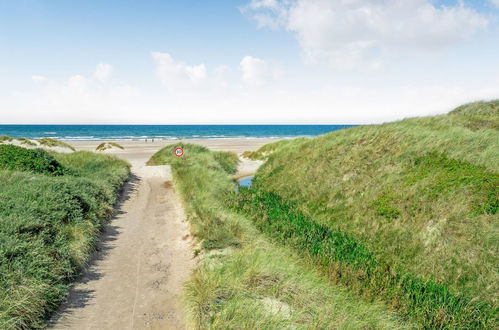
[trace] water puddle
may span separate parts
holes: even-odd
[[[251,187],[252,182],[253,178],[253,176],[248,176],[250,177],[245,177],[240,179],[238,182],[239,186],[242,187]]]
[[[239,191],[239,187],[246,187],[250,188],[252,183],[253,177],[254,176],[247,176],[249,177],[244,177],[238,180],[238,181],[235,185],[235,192],[238,193]]]

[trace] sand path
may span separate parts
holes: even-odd
[[[184,316],[180,299],[183,283],[189,276],[195,264],[189,230],[180,202],[171,185],[171,172],[168,166],[145,167],[145,162],[151,154],[151,149],[140,152],[120,153],[119,156],[129,160],[132,164],[132,177],[126,187],[115,216],[106,226],[97,250],[89,267],[73,287],[68,298],[52,321],[50,327],[57,329],[182,329]]]
[[[171,184],[171,172],[169,166],[144,166],[151,155],[165,145],[175,141],[156,141],[156,143],[146,143],[138,141],[119,141],[126,150],[113,149],[108,152],[127,160],[132,164],[132,176],[126,187],[112,220],[105,225],[104,231],[88,268],[72,288],[67,299],[49,323],[49,328],[61,329],[184,329],[185,314],[180,297],[184,281],[188,279],[195,264],[193,257],[193,244],[181,204]],[[216,139],[212,140],[193,140],[188,142],[202,144],[214,150],[225,150],[240,153],[246,150],[253,150],[276,139]],[[243,159],[237,177],[252,175],[261,163]],[[99,143],[95,141],[79,141],[74,143],[78,150],[94,150]]]

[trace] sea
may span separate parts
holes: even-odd
[[[80,140],[132,140],[157,139],[204,139],[227,138],[273,138],[312,137],[345,128],[351,127],[356,125],[0,125],[0,136],[5,135],[17,138],[23,137],[31,139],[38,139],[46,137],[69,141]]]

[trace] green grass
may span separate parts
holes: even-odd
[[[110,216],[119,191],[129,174],[129,165],[125,162],[113,157],[85,152],[78,152],[69,154],[51,153],[64,170],[64,175],[57,176],[17,170],[0,170],[0,250],[0,329],[42,328],[48,315],[57,308],[67,292],[69,284],[82,269],[93,247],[104,220]]]
[[[49,153],[47,151],[40,149],[28,149],[12,145],[0,145],[0,170],[7,170],[28,171],[36,173],[55,175],[63,175],[64,170],[60,163]]]
[[[274,152],[279,149],[279,150],[283,149],[286,145],[294,145],[298,143],[304,142],[310,140],[304,137],[300,137],[290,140],[281,140],[267,144],[255,151],[247,151],[242,154],[242,156],[253,160],[265,160]]]
[[[213,152],[197,144],[170,145],[157,153],[149,160],[149,165],[171,164],[173,173],[175,188],[181,195],[194,236],[200,241],[201,251],[196,252],[201,259],[198,267],[187,284],[185,298],[190,311],[191,327],[198,329],[279,329],[290,328],[329,329],[333,328],[352,329],[401,329],[414,327],[396,316],[388,307],[374,299],[369,303],[340,287],[330,285],[330,280],[316,271],[308,261],[304,260],[289,248],[276,245],[259,232],[249,219],[228,209],[234,198],[234,183],[231,177],[237,166],[237,157],[228,152]],[[179,159],[173,155],[173,149],[178,146],[184,147],[185,156]]]
[[[327,270],[332,269],[335,282],[343,284],[370,298],[381,297],[405,316],[419,323],[425,328],[491,328],[498,311],[486,304],[474,302],[468,297],[450,293],[449,288],[430,279],[424,279],[410,273],[400,273],[392,269],[389,264],[379,260],[358,240],[341,231],[334,231],[313,221],[295,209],[293,205],[285,202],[277,195],[271,193],[241,189],[241,193],[233,207],[253,216],[255,223],[260,230],[276,241],[284,243],[307,255],[315,258],[318,266]]]
[[[411,119],[380,125],[362,126],[334,132],[308,141],[292,142],[274,150],[254,178],[252,192],[274,201],[247,210],[257,224],[265,214],[271,223],[264,223],[270,234],[300,252],[312,255],[333,280],[342,283],[367,297],[377,296],[425,327],[497,327],[499,288],[499,231],[497,214],[499,193],[499,101],[465,105],[446,115]],[[342,248],[333,247],[330,252],[321,242],[323,233],[345,236],[356,243]],[[315,235],[298,228],[290,229],[291,224],[273,225],[271,221],[284,222],[296,217],[319,228]],[[358,245],[375,261],[358,263],[349,259]],[[321,249],[333,254],[325,256]],[[381,274],[384,266],[388,274]]]
[[[203,248],[214,249],[240,245],[237,235],[237,229],[231,228],[229,223],[224,218],[218,214],[217,210],[209,205],[213,196],[220,195],[227,192],[229,181],[223,180],[216,180],[218,176],[236,172],[238,158],[227,152],[212,152],[205,147],[193,144],[178,144],[165,147],[153,155],[147,165],[171,164],[175,180],[180,177],[184,180],[178,185],[184,201],[189,201],[185,205],[187,213],[191,216],[191,225],[195,234],[202,243]],[[182,147],[184,151],[184,156],[180,158],[174,156],[173,151],[177,147]]]

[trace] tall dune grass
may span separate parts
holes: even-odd
[[[228,209],[228,203],[234,196],[234,183],[230,177],[236,171],[237,157],[232,153],[210,151],[204,147],[192,144],[170,145],[152,156],[149,165],[171,164],[176,187],[181,196],[194,234],[200,242],[200,262],[192,278],[188,281],[185,294],[190,313],[191,327],[197,329],[303,329],[308,328],[323,329],[346,328],[385,329],[402,329],[414,327],[399,318],[385,306],[378,302],[368,303],[339,287],[330,286],[328,279],[324,278],[287,248],[274,245],[261,235],[248,219]],[[173,155],[173,149],[178,146],[184,147],[184,157],[178,158]]]
[[[367,297],[382,297],[402,313],[411,317],[423,326],[455,328],[497,327],[499,283],[499,225],[497,214],[499,203],[499,101],[465,105],[446,115],[411,119],[375,126],[362,126],[334,132],[308,141],[291,142],[273,151],[254,179],[252,192],[269,203],[260,201],[251,207],[251,198],[247,199],[248,211],[265,231],[300,250],[316,256],[333,281],[344,283]],[[355,244],[328,247],[323,240],[330,233],[350,238]],[[293,219],[304,219],[319,231],[308,232],[298,227],[291,230]],[[356,246],[363,246],[366,261],[356,254]],[[356,257],[350,260],[351,252]]]
[[[20,137],[20,138],[15,139],[20,142],[21,145],[24,145],[32,147],[37,146],[37,143],[29,139],[24,137]]]
[[[282,150],[285,146],[290,145],[295,145],[298,143],[307,141],[310,139],[303,137],[293,139],[281,140],[267,144],[254,151],[247,151],[242,154],[243,157],[248,158],[254,160],[266,160],[271,154],[277,150]]]
[[[49,314],[56,309],[67,292],[68,286],[83,267],[92,248],[104,220],[110,216],[119,191],[129,174],[129,165],[125,162],[112,157],[85,152],[78,152],[69,154],[53,154],[56,161],[63,170],[62,175],[57,176],[27,171],[22,166],[0,171],[0,329],[22,329],[43,327]]]
[[[104,151],[109,149],[116,148],[123,150],[125,149],[123,146],[117,143],[113,142],[103,142],[96,147],[96,151]]]
[[[66,142],[51,138],[42,138],[36,141],[41,145],[39,146],[54,147],[58,147],[65,148],[69,149],[73,151],[77,151],[76,150],[73,146]]]
[[[14,139],[12,137],[4,135],[1,135],[0,138],[0,144],[1,144],[5,142],[10,142]]]

